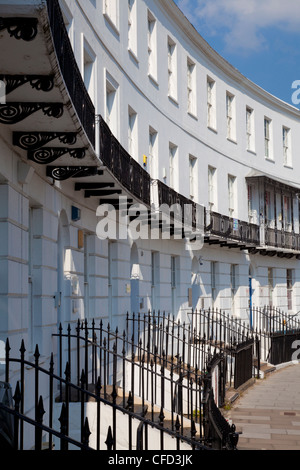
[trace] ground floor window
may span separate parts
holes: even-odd
[[[268,268],[268,290],[269,302],[269,306],[272,307],[273,305],[274,284],[273,268]]]
[[[293,270],[291,269],[287,269],[287,296],[288,310],[292,310],[293,306],[292,295],[293,297]]]

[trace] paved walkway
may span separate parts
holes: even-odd
[[[291,364],[272,373],[264,379],[257,380],[255,384],[243,393],[232,406],[231,410],[226,413],[226,417],[230,419],[236,425],[237,431],[242,433],[239,438],[238,450],[300,450],[300,364]]]

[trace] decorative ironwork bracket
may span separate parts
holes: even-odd
[[[46,147],[41,149],[28,151],[28,159],[36,163],[41,164],[47,164],[51,163],[55,161],[64,155],[69,153],[72,158],[81,160],[85,157],[86,153],[86,149],[82,148],[81,149],[59,148],[48,148]]]
[[[29,116],[40,110],[48,117],[59,118],[63,115],[63,103],[29,103],[8,103],[0,105],[0,123],[5,124],[15,124],[23,120]]]
[[[75,145],[77,141],[77,133],[71,132],[13,132],[13,145],[17,146],[24,150],[38,150],[46,144],[56,139],[64,145]]]
[[[11,92],[29,82],[32,88],[38,90],[38,91],[49,92],[54,88],[54,75],[45,76],[43,75],[10,75],[4,74],[6,75],[0,75],[0,80],[5,82],[6,87],[5,91],[6,95],[10,94]]]
[[[7,18],[0,17],[0,31],[7,30],[11,37],[13,37],[18,40],[23,40],[28,42],[34,40],[37,34],[37,30],[38,20],[37,18],[17,18],[13,17]]]
[[[58,167],[54,166],[48,166],[46,170],[46,176],[54,179],[58,181],[64,181],[71,178],[81,178],[98,175],[98,167],[74,166],[62,166]]]

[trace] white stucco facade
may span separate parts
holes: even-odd
[[[236,220],[299,235],[299,224],[300,164],[298,160],[300,113],[297,109],[270,95],[248,80],[210,48],[171,0],[137,0],[129,2],[118,0],[65,0],[60,2],[75,57],[98,116],[102,116],[121,145],[150,175],[153,180],[159,180],[206,209],[207,225],[210,221],[210,211]],[[250,252],[247,247],[210,244],[208,238],[202,249],[195,252],[187,252],[184,240],[100,240],[96,233],[99,198],[88,197],[74,189],[74,180],[55,181],[45,175],[43,167],[28,161],[23,151],[12,145],[11,137],[13,129],[0,125],[0,221],[1,245],[0,250],[1,342],[8,336],[17,345],[25,337],[28,351],[34,352],[35,343],[39,343],[42,354],[48,357],[53,347],[49,339],[59,323],[75,322],[79,318],[102,318],[122,330],[127,312],[138,309],[142,314],[152,309],[164,311],[185,320],[191,308],[217,308],[249,321],[249,277],[252,277],[252,303],[258,306],[269,305],[272,290],[272,305],[294,314],[300,310],[299,250],[279,246],[268,256],[269,247],[262,229],[259,250]],[[44,2],[21,2],[0,0],[1,14],[19,12],[21,3],[25,15]],[[39,60],[39,48],[31,51],[31,61],[36,60],[40,74],[55,70],[53,51]],[[44,130],[37,117],[31,117],[16,130]],[[98,127],[96,127],[96,143],[89,156],[102,169]],[[22,62],[18,65],[7,60],[2,73],[22,73]],[[68,100],[62,79],[56,86],[56,93]],[[72,220],[72,206],[80,209],[80,220]],[[15,92],[14,101],[27,99],[20,89]],[[286,153],[284,158],[283,127],[287,129]],[[247,106],[253,111],[246,128]],[[227,93],[232,97],[230,111],[226,104]],[[268,136],[264,133],[266,117],[269,121]],[[49,129],[56,130],[56,122],[50,122]],[[270,148],[266,156],[266,139]],[[209,180],[209,167],[213,176]],[[208,97],[208,80],[211,84]]]

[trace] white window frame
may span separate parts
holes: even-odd
[[[128,0],[128,49],[135,59],[137,60],[137,4],[137,0]]]
[[[149,78],[157,82],[157,55],[156,32],[156,20],[152,13],[148,9],[147,20],[147,26],[148,48],[148,74]]]
[[[190,193],[190,197],[193,201],[196,197],[197,179],[197,158],[192,155],[189,155],[189,173]]]
[[[283,126],[282,129],[283,149],[283,155],[284,165],[290,167],[292,166],[291,151],[291,131],[289,127]]]
[[[228,207],[229,217],[232,218],[234,217],[236,209],[236,192],[235,188],[236,182],[236,177],[232,175],[228,175]]]
[[[216,84],[215,80],[214,80],[209,77],[207,77],[207,124],[208,128],[215,130],[216,130]]]
[[[103,3],[103,14],[105,18],[116,33],[119,34],[119,0],[104,0]]]
[[[254,111],[251,107],[247,106],[246,109],[246,126],[247,146],[247,150],[251,152],[255,152],[255,143],[254,122]]]
[[[177,155],[178,147],[174,144],[170,142],[169,145],[169,185],[172,189],[176,190],[177,188]]]
[[[264,146],[265,158],[269,159],[273,159],[272,149],[271,147],[272,127],[271,129],[272,124],[272,120],[266,117],[264,119]]]
[[[107,124],[110,128],[115,137],[118,138],[119,134],[119,114],[118,93],[119,85],[106,70],[105,77],[105,81],[106,85],[105,89],[106,93],[105,98],[105,119]]]
[[[216,198],[216,186],[215,182],[216,174],[216,168],[212,167],[213,166],[208,166],[208,203],[209,209],[211,212],[215,212]]]
[[[194,115],[192,116],[197,116],[196,95],[196,65],[188,56],[187,61],[187,105],[188,113]]]
[[[229,92],[226,92],[226,107],[227,129],[227,139],[230,140],[235,141],[236,139],[236,121],[235,100],[235,96]]]
[[[65,26],[67,30],[70,41],[73,48],[74,48],[74,20],[72,15],[64,0],[60,0],[59,2],[62,13]]]
[[[174,100],[177,100],[177,49],[176,44],[171,37],[168,36],[167,44],[168,52],[168,97]]]
[[[137,160],[138,158],[138,121],[137,113],[129,106],[128,107],[128,152],[133,158]]]
[[[82,74],[85,85],[86,88],[93,103],[96,104],[96,55],[82,34]]]
[[[150,126],[149,127],[149,156],[148,169],[149,173],[153,180],[158,178],[158,166],[157,153],[158,139],[158,135],[157,131]]]

